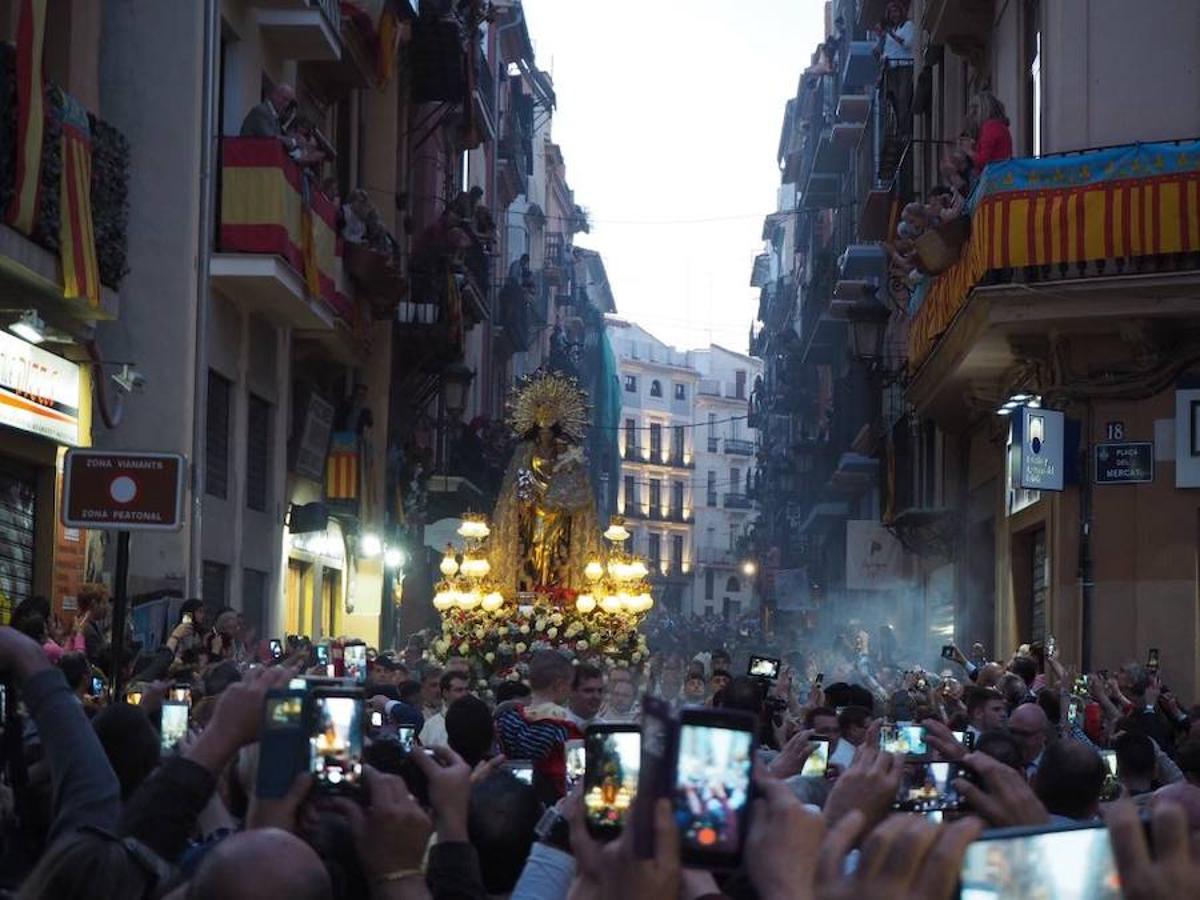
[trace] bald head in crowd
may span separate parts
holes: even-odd
[[[1049,722],[1044,710],[1037,703],[1026,703],[1017,707],[1008,718],[1008,727],[1010,732],[1020,745],[1024,764],[1028,766],[1034,763],[1046,748]]]
[[[208,854],[187,886],[185,899],[219,897],[225,900],[255,900],[263,895],[263,885],[270,885],[271,894],[293,900],[333,900],[333,889],[327,870],[315,851],[301,839],[281,829],[269,828],[240,832],[222,841]]]

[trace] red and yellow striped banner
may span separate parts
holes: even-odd
[[[353,501],[359,498],[359,457],[357,435],[353,432],[340,432],[333,435],[331,448],[327,459],[326,472],[326,499],[330,500]]]
[[[1200,171],[1189,171],[1144,178],[1116,180],[1058,190],[1033,190],[996,193],[982,198],[972,217],[972,233],[958,262],[933,282],[911,325],[909,336],[909,366],[914,372],[965,303],[969,294],[988,270],[1073,263],[1200,251]]]
[[[222,140],[221,218],[219,244],[222,251],[278,255],[284,259],[303,279],[310,295],[321,298],[341,315],[336,286],[338,262],[341,252],[337,234],[337,207],[331,200],[304,181],[304,173],[288,156],[281,142],[274,138],[231,138]]]
[[[60,180],[60,253],[64,285],[64,296],[68,298],[85,297],[92,306],[99,306],[101,289],[94,234],[90,186],[92,173],[91,135],[87,111],[76,99],[60,91],[62,106],[62,172]]]
[[[22,0],[18,24],[17,47],[17,89],[18,111],[14,194],[7,211],[7,220],[14,228],[27,235],[32,235],[36,218],[41,177],[41,160],[45,120],[45,94],[43,70],[44,37],[47,0]]]

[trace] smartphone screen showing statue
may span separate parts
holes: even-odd
[[[343,655],[345,676],[352,679],[357,683],[361,684],[365,683],[367,676],[367,647],[363,644],[351,644],[344,647]]]
[[[1077,898],[1120,898],[1122,894],[1108,833],[1105,827],[1089,826],[1064,830],[1012,829],[990,832],[987,837],[969,845],[963,863],[960,879],[962,900],[1026,900],[1031,897]]]
[[[312,697],[312,710],[309,735],[309,757],[310,771],[315,775],[318,788],[328,791],[339,792],[355,791],[359,786],[361,777],[363,742],[363,698],[355,692],[317,692]]]
[[[823,777],[827,774],[829,756],[830,742],[828,738],[814,737],[811,742],[813,747],[812,751],[805,761],[800,774],[805,777]]]
[[[185,702],[171,700],[163,702],[161,713],[161,748],[165,753],[173,750],[186,735],[188,726],[189,705]]]
[[[755,677],[764,678],[772,680],[778,678],[781,663],[780,659],[752,655],[749,660],[748,673],[751,677]]]
[[[587,730],[584,745],[585,766],[583,799],[587,826],[590,833],[601,840],[611,840],[621,833],[637,793],[641,762],[641,734],[637,725],[592,725]]]
[[[724,710],[687,709],[682,713],[677,755],[674,804],[676,821],[679,825],[683,864],[713,869],[734,869],[740,864],[742,848],[747,831],[753,754],[755,747],[755,720],[745,714]]]
[[[566,785],[569,792],[584,776],[586,760],[585,751],[585,741],[581,739],[572,739],[565,742]]]

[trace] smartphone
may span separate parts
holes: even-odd
[[[955,789],[953,783],[960,775],[959,766],[955,763],[940,761],[911,763],[905,766],[899,790],[892,808],[900,811],[915,812],[949,811],[961,809],[964,805],[964,800]]]
[[[956,658],[954,645],[943,645],[941,649],[941,658],[947,660],[953,660]]]
[[[181,622],[185,624],[193,624],[193,614],[189,612],[182,615]]]
[[[91,696],[98,697],[103,694],[105,685],[103,677],[98,675],[93,675],[91,678],[90,689]]]
[[[1117,775],[1118,769],[1118,763],[1115,750],[1104,749],[1100,751],[1105,768],[1105,774],[1103,783],[1101,799],[1107,801],[1115,800],[1120,794],[1120,783]]]
[[[189,711],[188,703],[173,700],[167,700],[162,704],[160,733],[161,739],[161,748],[163,752],[171,752],[187,734]]]
[[[310,693],[309,750],[309,769],[315,775],[317,788],[324,791],[338,793],[354,793],[361,787],[363,740],[364,700],[360,691],[323,688]]]
[[[176,684],[168,691],[168,698],[170,701],[183,703],[190,706],[191,702],[191,689],[190,685],[184,684]]]
[[[780,659],[752,655],[749,660],[748,670],[748,674],[753,677],[765,678],[773,680],[777,678],[779,674],[781,663]]]
[[[1045,658],[1051,660],[1056,658],[1057,650],[1057,645],[1056,640],[1053,635],[1048,635],[1046,638],[1044,648],[1045,654]]]
[[[1157,674],[1159,667],[1159,648],[1149,648],[1146,667],[1150,674]]]
[[[818,673],[814,681],[814,686],[818,688],[822,687],[824,678],[824,673]]]
[[[893,724],[886,724],[881,727],[879,749],[885,752],[906,754],[909,758],[929,756],[929,750],[926,740],[926,730],[924,726],[914,724],[910,722],[901,722]]]
[[[502,767],[513,774],[518,780],[527,785],[532,786],[533,780],[533,764],[531,760],[509,760],[504,763]]]
[[[973,732],[967,730],[965,731],[953,731],[952,734],[957,742],[959,743],[969,752],[974,751],[975,738]]]
[[[329,645],[324,643],[316,644],[315,651],[315,656],[317,665],[322,666],[328,666],[330,661]]]
[[[584,766],[583,776],[585,821],[590,835],[604,841],[615,839],[622,832],[637,794],[641,763],[642,737],[638,726],[630,724],[589,725],[583,744]]]
[[[722,870],[736,869],[740,863],[744,839],[749,827],[752,761],[756,747],[756,720],[750,714],[727,709],[685,709],[681,715],[675,767],[674,803],[676,820],[680,833],[683,865]]]
[[[270,639],[269,644],[269,651],[272,659],[275,660],[282,658],[283,654],[283,643],[278,639]]]
[[[370,717],[371,728],[381,728],[383,725],[383,716],[382,712],[376,710],[371,712]]]
[[[1090,693],[1090,685],[1087,676],[1078,676],[1073,685],[1073,693],[1079,697],[1088,697]]]
[[[674,763],[678,738],[678,724],[674,719],[669,703],[659,698],[647,695],[642,700],[642,733],[637,795],[653,801],[674,796]],[[655,822],[654,803],[644,802],[634,808],[629,824],[633,831],[634,856],[639,859],[653,859],[655,854]]]
[[[1073,697],[1068,700],[1067,715],[1067,724],[1072,725],[1079,724],[1082,718],[1082,712],[1083,704],[1079,697]]]
[[[830,742],[828,738],[818,737],[813,737],[811,741],[815,748],[805,761],[800,775],[807,777],[818,777],[823,778],[827,773],[830,748]]]
[[[343,654],[345,677],[353,679],[356,683],[361,684],[365,683],[367,676],[367,647],[363,644],[354,644],[345,646]]]
[[[285,690],[270,690],[265,698],[255,790],[258,797],[277,798],[285,796],[296,778],[308,766],[308,746],[304,715],[304,703],[306,692],[303,688],[297,689],[290,687]]]
[[[991,831],[967,848],[960,876],[962,900],[1024,900],[1032,894],[1049,897],[1121,897],[1118,875],[1107,829],[1090,823],[1078,827],[1058,828],[1020,828]]]
[[[572,739],[565,742],[566,785],[568,792],[583,778],[586,764],[585,747],[585,739]]]
[[[414,748],[417,737],[417,729],[412,725],[401,725],[397,727],[396,734],[402,749],[410,753]]]
[[[143,696],[143,691],[140,689],[134,689],[132,688],[126,691],[125,700],[126,704],[137,706],[141,704]]]

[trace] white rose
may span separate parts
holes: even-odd
[[[550,618],[551,623],[555,626],[559,626],[563,623],[563,618],[562,614],[558,613],[553,613]]]
[[[551,627],[547,632],[547,636],[552,639],[556,638],[558,634],[558,629],[555,627]]]
[[[535,623],[535,629],[540,632],[545,630],[546,626],[546,618],[538,618]]]
[[[529,634],[530,628],[528,624],[522,624],[519,629],[520,634]]]
[[[491,663],[495,660],[495,653],[490,651],[484,654],[484,658],[486,662]]]
[[[579,640],[575,645],[577,650],[581,652],[587,650],[589,646],[588,640]]]
[[[482,640],[486,633],[485,629],[481,626],[475,629],[474,634],[476,638]]]
[[[459,644],[458,649],[459,653],[464,655],[468,653],[470,648],[467,641],[463,641],[463,642]]]
[[[435,649],[439,656],[443,656],[448,652],[450,645],[449,639],[441,639],[436,642]]]
[[[522,642],[516,643],[516,652],[519,654],[526,652],[527,648],[526,644]]]

